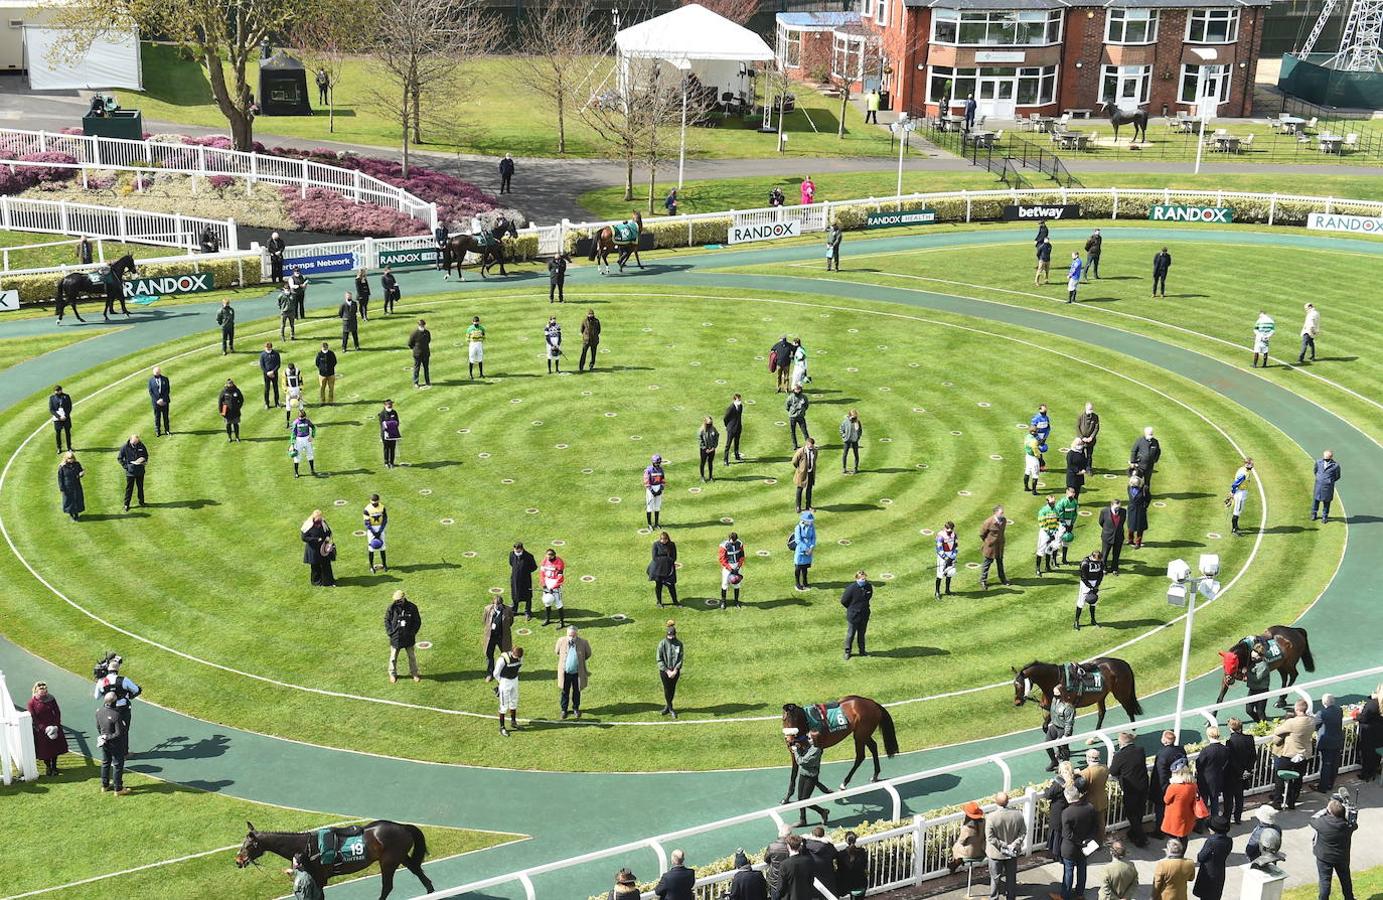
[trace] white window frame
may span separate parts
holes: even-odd
[[[1159,15],[1157,9],[1137,9],[1114,7],[1109,10],[1106,19],[1105,43],[1112,45],[1137,45],[1156,43]],[[1146,22],[1145,39],[1136,41],[1126,40],[1129,23],[1138,21]],[[1118,26],[1118,36],[1114,35],[1116,22]]]
[[[1031,47],[1050,46],[1062,43],[1064,28],[1064,14],[1061,9],[1053,10],[955,10],[938,8],[933,10],[930,42],[948,46],[1005,47]],[[1039,15],[1043,24],[1043,39],[1037,42],[1015,43],[1001,43],[994,41],[965,42],[961,40],[961,29],[966,25],[984,24],[987,39],[990,31],[1003,27],[1005,16],[1013,16],[1017,21],[1036,22]],[[954,23],[956,28],[956,39],[951,42],[937,36],[937,25],[943,21]],[[1055,25],[1055,34],[1048,37],[1053,25]]]
[[[778,28],[777,39],[777,55],[783,67],[801,68],[801,53],[803,32],[799,29],[784,27]],[[796,46],[796,61],[792,61],[789,48]]]
[[[1182,64],[1178,89],[1178,104],[1195,106],[1199,95],[1199,79],[1212,74],[1219,74],[1218,95],[1215,99],[1217,106],[1228,102],[1230,91],[1232,72],[1232,66],[1226,64],[1204,65]],[[1193,70],[1197,81],[1196,90],[1192,91],[1190,99],[1185,99],[1188,79],[1192,76]]]
[[[1152,65],[1136,66],[1123,66],[1105,65],[1101,70],[1099,100],[1118,106],[1120,90],[1124,81],[1133,78],[1138,78],[1139,88],[1135,102],[1139,106],[1149,102]],[[1109,96],[1106,90],[1106,81],[1111,77],[1115,78],[1115,87],[1114,96]]]
[[[887,26],[890,12],[889,6],[892,0],[876,0],[877,4],[876,15],[876,23],[882,27]]]
[[[859,12],[863,18],[873,18],[876,14],[876,5],[880,0],[860,0],[860,7]]]
[[[1230,44],[1236,42],[1240,19],[1239,10],[1234,8],[1195,9],[1188,15],[1184,42],[1198,44]],[[1224,22],[1226,26],[1226,38],[1222,40],[1208,40],[1208,32],[1212,22]],[[1199,25],[1200,35],[1199,39],[1193,35]]]
[[[863,35],[854,35],[837,33],[833,33],[832,72],[833,77],[853,81],[862,78],[867,38]],[[847,72],[842,72],[837,68],[843,52],[845,64],[849,65],[853,58],[855,62],[854,70]]]

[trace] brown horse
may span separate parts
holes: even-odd
[[[445,279],[449,280],[451,268],[455,266],[459,280],[464,280],[462,265],[468,252],[480,257],[480,274],[484,280],[491,266],[498,265],[500,276],[506,276],[503,241],[504,236],[517,238],[517,228],[513,222],[502,216],[495,220],[493,228],[486,231],[487,240],[482,246],[482,239],[478,236],[466,233],[457,234],[450,237],[442,249],[442,267]]]
[[[1282,652],[1280,656],[1270,662],[1270,671],[1279,671],[1283,689],[1292,686],[1298,679],[1298,661],[1302,664],[1307,672],[1314,672],[1315,668],[1306,630],[1294,627],[1277,625],[1270,627],[1255,639],[1245,638],[1221,654],[1224,669],[1221,689],[1217,702],[1222,702],[1231,685],[1237,680],[1246,679],[1250,660],[1251,644],[1253,640],[1269,641],[1274,640]],[[1279,696],[1275,705],[1280,708],[1287,708],[1286,696]]]
[[[879,781],[881,771],[877,744],[873,736],[877,728],[882,730],[885,754],[892,759],[899,751],[894,724],[890,714],[882,705],[872,699],[851,695],[841,698],[839,705],[847,720],[849,728],[839,731],[817,732],[817,743],[823,750],[842,742],[848,736],[853,735],[855,747],[854,764],[841,783],[841,789],[845,788],[863,761],[866,747],[872,756],[874,771],[871,781]],[[809,729],[805,711],[795,704],[789,703],[783,706],[782,728],[789,745],[799,736],[805,736]],[[784,802],[789,802],[797,779],[798,769],[796,758],[793,757],[787,798]]]
[[[608,274],[608,258],[611,252],[618,250],[617,264],[620,271],[623,271],[631,256],[640,269],[644,268],[638,254],[638,241],[617,243],[613,226],[606,226],[594,235],[589,261],[598,261],[600,271],[602,275]],[[633,210],[630,218],[638,229],[638,235],[643,236],[643,222],[639,210]]]
[[[364,857],[325,866],[319,860],[316,832],[259,832],[247,821],[248,833],[234,860],[239,869],[255,863],[267,850],[291,861],[297,854],[302,856],[304,868],[322,888],[326,888],[329,878],[361,871],[378,861],[381,873],[381,891],[379,900],[383,900],[391,893],[395,870],[401,865],[409,869],[420,881],[429,893],[434,892],[434,886],[424,873],[422,866],[427,853],[426,841],[421,830],[415,826],[379,819],[358,829],[364,838]],[[332,829],[338,832],[350,832],[356,829]]]
[[[1101,657],[1085,664],[1087,668],[1094,666],[1103,676],[1103,689],[1099,691],[1077,692],[1068,698],[1077,709],[1098,704],[1099,715],[1096,728],[1101,728],[1106,714],[1106,698],[1112,693],[1131,721],[1144,712],[1137,698],[1134,672],[1128,663],[1118,658]],[[1021,706],[1027,701],[1032,686],[1042,691],[1040,705],[1044,712],[1042,731],[1044,735],[1050,722],[1050,708],[1053,697],[1053,688],[1062,681],[1062,667],[1056,664],[1034,661],[1020,670],[1014,669],[1014,706]]]

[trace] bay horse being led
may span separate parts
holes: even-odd
[[[1067,691],[1063,675],[1063,667],[1057,664],[1034,661],[1020,670],[1014,669],[1014,706],[1021,706],[1030,699],[1029,694],[1034,687],[1041,691],[1043,697],[1039,702],[1044,714],[1042,729],[1044,735],[1050,722],[1050,708],[1053,697],[1053,688],[1060,683],[1068,699],[1077,709],[1097,704],[1099,712],[1096,729],[1101,728],[1105,717],[1107,697],[1112,693],[1132,722],[1143,710],[1137,698],[1134,672],[1130,665],[1122,659],[1101,657],[1084,664],[1087,671],[1096,670],[1103,676],[1100,689],[1076,690]]]
[[[492,228],[481,227],[481,233],[477,235],[463,233],[450,236],[442,249],[442,266],[445,279],[449,279],[451,268],[455,266],[459,280],[464,280],[462,265],[467,253],[473,253],[480,257],[479,272],[484,280],[491,266],[498,265],[500,276],[506,276],[503,237],[517,238],[517,228],[513,222],[501,215],[496,219]]]
[[[1252,638],[1244,638],[1226,651],[1221,652],[1223,663],[1222,685],[1217,702],[1222,702],[1231,685],[1236,681],[1246,679],[1250,663],[1251,645],[1255,642],[1262,642],[1266,646],[1270,641],[1275,642],[1280,652],[1278,656],[1267,655],[1270,670],[1280,673],[1282,688],[1291,687],[1298,679],[1297,665],[1300,661],[1307,672],[1314,672],[1315,668],[1306,630],[1295,627],[1276,625],[1266,629],[1264,633]],[[1275,704],[1279,708],[1287,708],[1286,696],[1279,696]]]
[[[632,239],[623,238],[616,232],[623,226],[605,226],[594,235],[589,260],[598,262],[601,275],[608,274],[609,263],[608,258],[612,252],[618,251],[617,262],[619,270],[623,271],[631,255],[639,269],[643,268],[638,252],[638,242],[643,233],[642,217],[638,210],[633,210],[630,219],[623,223],[624,226],[632,225],[634,229]]]
[[[290,860],[301,855],[303,868],[313,877],[319,887],[326,888],[329,878],[361,871],[378,862],[381,874],[381,900],[391,894],[395,870],[401,865],[413,873],[431,894],[435,887],[424,873],[422,866],[427,853],[426,841],[421,830],[414,825],[378,820],[358,828],[329,829],[340,837],[361,837],[361,852],[356,858],[323,865],[319,851],[319,832],[259,832],[247,821],[248,833],[235,857],[236,866],[242,869],[256,862],[267,851]]]
[[[862,763],[867,748],[872,757],[874,771],[870,781],[878,782],[881,770],[877,743],[873,737],[875,730],[882,730],[885,754],[890,758],[896,756],[899,751],[894,723],[887,709],[873,699],[852,695],[839,700],[839,709],[847,724],[846,728],[834,731],[823,729],[816,733],[817,745],[824,750],[842,742],[848,736],[854,736],[855,762],[841,783],[841,789],[845,788]],[[800,736],[805,736],[810,729],[806,711],[795,704],[789,703],[783,706],[782,728],[784,736],[790,743]],[[798,772],[797,759],[793,757],[787,798],[784,802],[790,802]]]

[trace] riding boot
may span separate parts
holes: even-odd
[[[1063,545],[1061,549],[1060,560],[1062,565],[1068,564],[1068,549],[1066,545]]]
[[[651,529],[653,526],[653,520],[651,512],[646,512],[646,520],[647,526]]]
[[[938,600],[942,600],[941,589],[941,585],[942,579],[937,577],[934,581],[934,599]]]
[[[1042,577],[1042,556],[1039,555],[1035,557],[1035,569],[1037,577]]]
[[[1030,483],[1031,480],[1030,477],[1025,475],[1023,479],[1023,489],[1025,493],[1031,490]]]
[[[299,466],[298,462],[294,462],[293,467],[294,473],[294,477],[296,478],[300,477]]]
[[[1239,516],[1232,516],[1232,533],[1236,535],[1240,534],[1239,521]]]
[[[1080,626],[1081,609],[1078,605],[1075,612],[1074,627],[1075,630],[1080,630],[1081,624]]]
[[[516,711],[510,711],[510,730],[517,730],[520,728],[517,724],[517,716]]]
[[[1095,609],[1095,605],[1088,606],[1089,612],[1089,624],[1093,627],[1099,627],[1098,623],[1096,620]]]
[[[733,592],[733,599],[736,607],[740,607],[742,605],[740,601],[740,589],[736,588]]]
[[[1056,566],[1056,552],[1048,553],[1047,560],[1047,571],[1049,572],[1053,571]]]
[[[566,626],[564,609],[559,609],[559,621],[560,627],[565,628]]]
[[[945,595],[948,596],[952,594],[952,590],[951,583],[952,579],[949,576],[945,578]]]
[[[545,609],[545,615],[544,620],[542,624],[545,626],[549,625],[551,620],[551,608],[549,607]]]
[[[660,527],[660,512],[653,512],[653,527],[656,528]]]
[[[387,556],[387,551],[381,550],[380,555],[381,566],[384,571],[388,571]]]
[[[1057,770],[1059,764],[1055,750],[1049,747],[1046,751],[1050,760],[1050,764],[1046,767],[1046,771],[1053,772]]]

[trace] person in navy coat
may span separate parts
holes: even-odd
[[[172,433],[169,418],[171,399],[171,384],[168,378],[162,374],[161,367],[155,366],[147,386],[152,405],[157,437]]]
[[[1322,708],[1314,717],[1316,728],[1316,751],[1321,756],[1320,775],[1318,790],[1324,794],[1329,794],[1333,791],[1344,745],[1343,718],[1341,707],[1337,704],[1334,695],[1327,693],[1322,695]]]
[[[655,896],[661,900],[692,900],[694,894],[695,872],[684,865],[684,851],[677,849],[672,852],[670,860],[671,866],[661,877],[654,889]]]
[[[1333,452],[1328,449],[1323,451],[1322,458],[1316,461],[1313,472],[1315,479],[1311,516],[1312,521],[1317,519],[1318,509],[1322,514],[1320,519],[1324,522],[1328,522],[1331,503],[1334,499],[1335,485],[1341,477],[1341,467],[1333,458]]]

